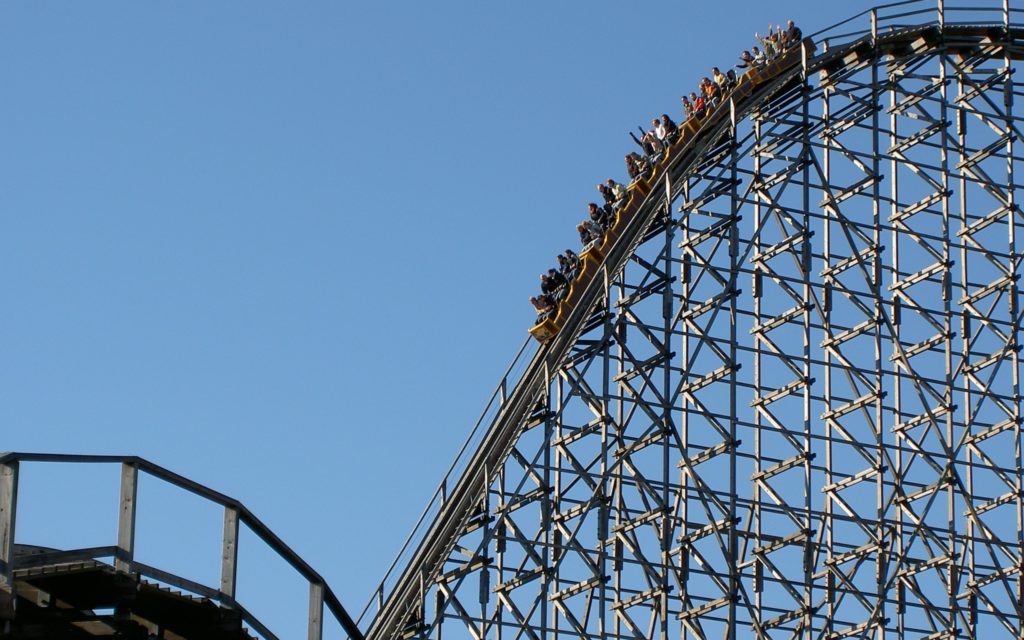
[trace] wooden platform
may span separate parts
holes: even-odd
[[[243,627],[240,611],[220,606],[207,598],[192,596],[159,584],[116,571],[111,565],[93,560],[71,562],[33,563],[33,556],[43,559],[53,554],[53,550],[18,545],[18,564],[24,566],[14,571],[16,600],[13,604],[8,594],[4,605],[0,637],[22,640],[46,639],[50,640],[107,637],[134,639],[162,638],[172,640],[249,640],[253,637]]]

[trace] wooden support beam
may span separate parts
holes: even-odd
[[[17,504],[19,463],[16,461],[0,464],[0,618],[13,616],[14,590],[13,571],[15,547],[15,527]]]
[[[309,588],[309,595],[308,640],[322,640],[323,636],[323,606],[324,586],[320,583],[310,583]]]
[[[239,521],[238,509],[225,506],[222,545],[220,592],[227,602],[235,600],[236,588],[238,551]]]
[[[138,467],[130,463],[123,463],[121,467],[120,501],[119,510],[117,548],[117,552],[115,556],[115,569],[119,572],[127,573],[131,571],[134,553]]]

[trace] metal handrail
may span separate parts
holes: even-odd
[[[137,456],[60,454],[8,452],[0,454],[0,465],[7,466],[23,463],[101,464],[119,464],[127,466],[237,513],[238,522],[244,525],[274,552],[296,570],[310,585],[323,589],[323,603],[352,640],[363,640],[363,635],[324,578],[272,531],[240,501]],[[223,605],[239,608],[247,622],[266,633],[264,626],[236,602],[218,589],[203,585],[201,595],[208,597],[215,592]],[[130,560],[129,565],[140,573],[152,575],[158,579],[168,578],[176,586],[190,590],[188,580]],[[103,551],[107,547],[97,547],[94,558],[109,557]]]
[[[480,429],[492,408],[500,409],[491,420],[497,417],[507,398],[509,390],[515,388],[525,370],[520,373],[520,377],[509,384],[513,371],[529,348],[535,353],[537,344],[531,337],[527,337],[508,366],[488,400],[484,408],[416,522],[412,530],[404,541],[394,559],[386,571],[384,576],[371,593],[370,597],[356,618],[356,623],[360,624],[375,602],[379,606],[385,598],[385,587],[407,552],[411,550],[411,543],[420,536],[423,525],[427,523],[427,516],[435,507],[441,508],[447,500],[447,493],[450,482],[457,472],[461,475],[460,463],[465,463],[464,456],[470,449],[470,445],[476,441],[478,435],[487,431]]]
[[[903,1],[880,5],[870,8],[819,30],[807,36],[816,40],[820,39],[826,33],[864,16],[868,16],[872,13],[882,9],[899,6],[904,6],[914,4],[922,4],[928,0],[901,0]]]
[[[1015,23],[1008,23],[1008,15],[1024,13],[1024,9],[1009,7],[1007,3],[999,2],[997,6],[947,4],[945,0],[903,0],[903,1],[877,5],[816,31],[808,36],[818,41],[825,41],[833,45],[849,43],[847,39],[854,39],[871,33],[870,24],[851,31],[838,32],[839,28],[865,18],[874,18],[878,29],[890,30],[931,25],[970,24],[984,23],[1007,27],[1019,25]],[[934,20],[914,24],[896,23],[898,19],[930,14],[937,16]],[[886,9],[892,9],[898,7],[916,7],[912,10],[886,13]],[[992,21],[993,14],[1003,14],[1004,20]],[[981,20],[976,19],[970,20],[964,19],[968,14],[976,18],[981,14]]]

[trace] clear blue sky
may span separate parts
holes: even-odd
[[[403,539],[533,319],[527,299],[554,254],[576,244],[574,228],[603,178],[624,179],[623,154],[633,149],[626,132],[666,111],[679,119],[678,98],[714,65],[728,66],[766,25],[794,18],[810,33],[869,5],[798,1],[670,2],[417,2],[275,1],[79,2],[38,0],[0,4],[0,192],[3,313],[0,358],[2,450],[138,454],[240,499],[324,574],[350,610],[358,611]],[[69,493],[73,503],[114,501],[71,478],[57,483],[40,476],[28,496]],[[25,519],[19,541],[60,541],[41,516]],[[113,540],[113,510],[95,525]],[[181,543],[191,520],[166,527]],[[186,547],[180,553],[203,565],[209,558]]]

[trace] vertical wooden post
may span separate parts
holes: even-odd
[[[323,612],[323,585],[319,583],[311,583],[309,591],[310,595],[309,602],[308,635],[308,640],[322,640],[323,634],[322,624]]]
[[[15,519],[17,502],[19,462],[16,461],[0,464],[0,590],[13,592],[13,571],[15,532]]]
[[[225,507],[224,514],[220,592],[227,601],[234,601],[236,594],[239,522],[238,509],[231,507]]]
[[[134,554],[138,469],[134,464],[124,463],[121,470],[120,502],[118,528],[117,551],[115,558],[115,569],[119,572],[127,573],[131,571]]]
[[[0,626],[0,630],[6,633],[10,631],[10,620],[13,619],[16,600],[14,582],[15,526],[17,502],[19,462],[13,461],[0,465],[0,620],[4,621]]]

